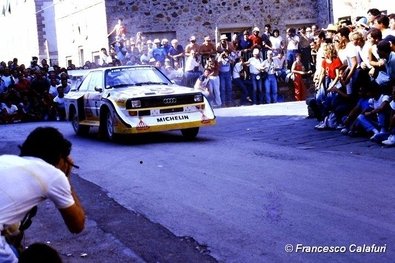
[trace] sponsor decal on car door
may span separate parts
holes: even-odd
[[[91,78],[87,92],[85,95],[85,103],[84,108],[87,120],[96,121],[100,120],[99,119],[99,115],[101,102],[102,92],[99,91],[99,89],[103,89],[103,80],[102,73],[103,72],[100,71],[96,72],[92,72],[92,78]]]

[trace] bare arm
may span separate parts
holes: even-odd
[[[59,210],[66,225],[71,233],[80,233],[84,229],[85,219],[85,213],[82,207],[78,197],[72,186],[71,188],[71,193],[74,200],[74,204],[69,207],[60,209]],[[61,158],[57,166],[61,170],[65,173],[66,177],[70,180],[70,176],[72,167],[73,166],[73,162],[70,157],[65,158],[67,159]],[[71,186],[71,181],[70,184]]]

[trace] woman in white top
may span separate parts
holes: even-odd
[[[280,37],[279,31],[280,30],[276,29],[274,30],[273,31],[273,35],[269,37],[270,41],[272,45],[272,47],[273,55],[276,56],[284,49],[283,39],[281,35]]]

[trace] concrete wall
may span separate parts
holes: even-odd
[[[77,66],[81,66],[87,61],[94,61],[94,56],[99,54],[99,50],[103,47],[108,48],[107,29],[107,18],[105,12],[105,0],[86,0],[82,1],[70,0],[64,0],[56,5],[55,9],[57,28],[58,49],[59,57],[59,65],[66,67],[68,59]]]
[[[8,1],[6,5],[0,6],[0,29],[2,41],[0,41],[0,60],[8,61],[13,59],[15,57],[19,59],[19,63],[23,63],[26,65],[30,65],[31,57],[39,55],[39,48],[36,15],[36,7],[34,1],[28,0],[30,1],[18,1],[16,2]]]
[[[351,16],[352,19],[358,16],[366,16],[368,9],[375,8],[388,13],[386,14],[395,13],[395,2],[390,0],[363,0],[365,1],[347,0],[340,1],[338,0],[334,0],[334,12],[335,22],[339,18],[349,16]]]

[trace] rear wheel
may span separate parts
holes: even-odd
[[[77,135],[86,135],[90,132],[89,131],[90,126],[80,125],[80,120],[78,115],[75,109],[73,107],[70,111],[70,118],[72,126],[74,130]]]
[[[184,137],[189,140],[195,139],[199,131],[199,127],[194,127],[196,128],[192,128],[182,129],[181,132]]]

